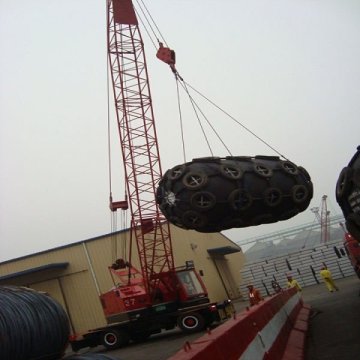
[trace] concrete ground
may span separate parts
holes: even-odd
[[[306,356],[306,360],[351,360],[360,359],[360,280],[354,276],[335,281],[339,288],[339,292],[329,293],[324,284],[315,285],[304,289],[302,295],[305,302],[311,305],[313,310],[310,322],[310,328],[307,339]]]

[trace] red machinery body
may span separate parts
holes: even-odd
[[[345,233],[344,240],[344,246],[348,255],[348,256],[356,274],[360,279],[360,242],[353,237],[350,233]]]
[[[205,303],[209,302],[206,288],[199,275],[193,267],[187,267],[179,268],[173,271],[163,272],[158,275],[158,286],[150,298],[146,292],[144,281],[139,271],[122,261],[118,261],[126,266],[120,268],[115,264],[109,268],[111,274],[115,285],[111,290],[105,293],[100,296],[105,315],[109,323],[120,320],[119,314],[130,316],[134,313],[148,308],[154,305],[174,303],[177,306],[193,304]]]

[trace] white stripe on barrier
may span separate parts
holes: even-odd
[[[298,303],[300,299],[300,295],[297,293],[287,301],[287,302],[274,316],[264,327],[258,334],[241,355],[239,359],[242,360],[250,360],[259,359],[263,358],[266,352],[269,351],[277,338],[282,328],[285,324],[287,320],[289,315]]]

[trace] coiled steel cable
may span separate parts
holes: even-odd
[[[63,356],[67,344],[70,331],[69,327],[69,323],[66,312],[59,303],[45,293],[41,293],[31,289],[23,287],[7,286],[0,286],[0,359],[5,360],[23,360],[27,359],[36,360],[58,360]]]

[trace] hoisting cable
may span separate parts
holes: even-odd
[[[205,134],[194,105],[195,103],[194,99],[191,97],[187,87],[188,86],[194,91],[222,112],[245,130],[256,138],[272,150],[281,157],[288,161],[291,161],[276,149],[263,139],[252,131],[246,126],[236,119],[231,115],[204,95],[197,90],[183,79],[175,68],[175,67],[169,64],[171,69],[175,76],[178,83],[179,79],[183,84],[183,86],[190,100],[203,133],[211,153],[212,153],[208,140]],[[164,37],[163,37],[159,28],[150,13],[143,0],[136,0],[136,1],[148,24],[154,36],[157,40],[161,47],[163,45],[158,39],[161,38],[163,43],[167,46]],[[227,147],[208,120],[204,115],[203,115],[207,122],[211,127],[214,132],[224,146],[231,155],[231,153]],[[183,133],[182,122],[182,118],[180,108],[180,103],[179,101],[180,97],[178,91],[178,103],[180,118],[182,135],[182,139],[184,139]],[[140,18],[146,31],[154,46],[156,49],[156,46],[146,27],[144,23]],[[155,32],[154,27],[156,29],[159,35],[158,37]],[[184,144],[184,140],[183,143],[183,152],[185,155]],[[151,21],[154,26],[151,26]],[[200,110],[197,104],[196,107]],[[178,90],[178,84],[177,86],[177,92]],[[150,19],[149,21],[148,16]]]
[[[199,117],[197,110],[196,111],[197,106],[195,106],[195,104],[194,100],[190,95],[187,90],[187,89],[185,85],[185,90],[187,93],[189,97],[190,102],[193,108],[195,115],[197,119],[202,132],[209,149],[211,156],[214,156],[208,139],[206,135],[205,130],[204,131],[203,125]]]
[[[186,154],[185,147],[184,132],[182,115],[180,99],[179,87],[179,83],[177,80],[176,82],[177,96],[178,104],[179,118],[180,124],[181,138],[183,154],[184,164],[186,161]]]
[[[177,93],[180,122],[182,142],[184,161],[186,159],[182,114],[181,112],[180,97],[178,83],[179,81],[188,96],[206,142],[212,156],[213,154],[210,144],[199,116],[198,112],[200,112],[205,120],[211,128],[214,133],[231,156],[231,152],[213,126],[189,92],[188,87],[190,88],[231,119],[245,130],[271,149],[282,158],[289,161],[287,158],[262,138],[256,134],[243,124],[232,116],[227,112],[204,95],[197,90],[183,79],[175,68],[174,64],[169,64],[171,69],[175,76],[177,84]],[[159,28],[150,13],[143,0],[136,0],[137,3],[153,35],[157,40],[158,44],[162,47],[164,43],[167,47],[167,44]],[[139,17],[149,37],[155,48],[157,48],[154,41],[140,16]],[[158,31],[159,36],[158,37],[153,27]],[[160,43],[159,37],[163,40]],[[151,23],[155,25],[151,26]]]
[[[228,152],[231,157],[232,155],[232,154],[230,150],[227,146],[211,123],[206,116],[189,92],[187,87],[187,83],[184,81],[181,83],[190,100],[192,104],[194,104],[205,120],[213,131],[216,136]],[[207,142],[210,149],[211,154],[212,154],[212,150],[211,149],[202,125],[201,124],[200,120],[197,115],[198,121],[199,123],[203,132],[203,134]]]
[[[154,36],[157,40],[158,43],[160,43],[159,37],[161,38],[163,43],[167,46],[167,44],[163,36],[162,35],[160,30],[150,13],[143,0],[136,0],[136,1],[148,24]],[[155,47],[156,48],[157,48],[146,27],[140,16],[139,15],[140,20],[142,23],[151,40]],[[152,23],[155,27],[159,35],[158,37],[156,33],[153,28],[153,27],[148,19],[149,16]],[[138,11],[135,10],[139,16]]]
[[[137,9],[135,9],[137,15],[155,49],[155,50],[159,51],[159,47],[163,49],[163,44],[168,46],[166,41],[161,33],[159,28],[150,13],[143,0],[135,0],[145,20],[142,19],[142,17]],[[175,68],[169,64],[171,69],[175,76],[176,82],[176,86],[179,116],[181,137],[182,147],[184,162],[186,162],[186,155],[184,134],[184,130],[182,114],[181,108],[180,95],[178,83],[178,79],[183,80]],[[149,25],[150,31],[148,29],[145,22]],[[156,44],[153,38],[157,38],[156,39],[158,46]],[[155,32],[154,28],[157,30],[158,34]],[[151,21],[152,23],[154,26],[151,25]],[[151,36],[150,32],[153,34]],[[160,42],[159,38],[162,40]],[[168,49],[170,54],[170,49]]]
[[[291,161],[285,157],[286,156],[282,154],[267,142],[256,134],[243,124],[223,109],[208,98],[193,87],[188,83],[185,84],[188,86],[194,91],[206,100],[215,107],[226,115],[236,123],[241,126],[241,127],[252,135],[264,144],[271,149],[281,157],[288,161]]]

